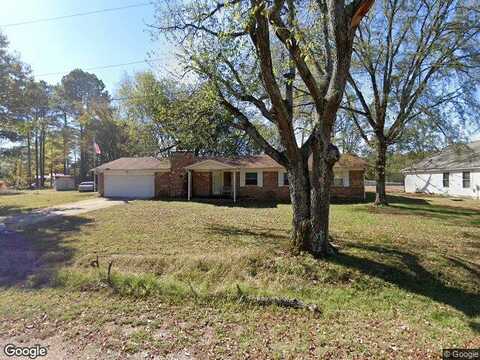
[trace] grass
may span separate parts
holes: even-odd
[[[13,337],[28,333],[27,325],[33,325],[35,336],[46,338],[61,335],[78,355],[92,347],[115,353],[120,357],[143,352],[181,357],[187,353],[199,358],[376,358],[381,359],[400,358],[437,358],[444,347],[480,347],[480,203],[472,200],[457,201],[436,197],[404,196],[399,194],[390,198],[391,207],[374,208],[370,203],[336,205],[332,207],[331,228],[335,241],[341,248],[341,255],[325,261],[318,261],[306,255],[293,257],[288,252],[291,209],[289,205],[262,204],[259,208],[245,203],[235,207],[219,203],[139,201],[55,222],[46,227],[25,230],[22,235],[38,260],[39,266],[0,291],[0,333],[8,333]],[[296,298],[318,307],[322,313],[268,306],[242,301],[237,288],[251,299],[258,297]],[[107,266],[113,260],[110,284],[106,281]],[[92,266],[98,256],[99,268]]]
[[[25,213],[37,209],[84,200],[97,196],[97,193],[81,193],[77,191],[56,191],[49,189],[43,190],[36,190],[16,191],[0,192],[0,216],[6,216],[15,215],[21,213]]]

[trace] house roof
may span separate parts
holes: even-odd
[[[283,169],[283,167],[268,155],[256,155],[254,156],[246,156],[234,158],[220,157],[211,157],[199,158],[197,162],[185,168],[193,170],[232,169]],[[107,170],[170,170],[171,166],[170,160],[166,159],[158,159],[151,157],[136,157],[130,158],[124,157],[101,165],[92,170],[100,172]],[[339,168],[354,169],[363,170],[368,166],[366,161],[352,154],[343,154],[334,167]],[[311,167],[311,159],[309,159],[309,164]]]
[[[92,170],[100,171],[109,170],[170,170],[171,165],[170,160],[166,159],[161,159],[161,160],[151,157],[135,157],[131,158],[123,157],[118,159],[101,165]]]
[[[480,168],[480,141],[476,141],[468,144],[458,145],[453,145],[446,148],[442,151],[433,156],[427,158],[401,171],[406,173],[413,172],[451,170],[467,170]]]
[[[334,168],[345,168],[359,170],[365,170],[368,166],[368,162],[365,160],[353,154],[349,153],[344,153],[346,154],[342,154],[339,160],[334,166]]]
[[[234,168],[261,169],[283,169],[283,167],[269,156],[267,155],[257,155],[253,156],[247,156],[235,158],[215,157],[202,158],[200,161],[187,167],[187,168],[192,170],[199,169],[205,170],[212,169]],[[343,168],[364,170],[367,166],[367,162],[364,160],[352,154],[343,154],[338,162],[333,166],[336,168]],[[309,159],[309,164],[311,167],[311,159]]]

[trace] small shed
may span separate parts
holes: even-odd
[[[75,189],[75,180],[73,176],[69,175],[58,174],[53,178],[55,179],[54,183],[54,187],[56,191],[76,190]]]

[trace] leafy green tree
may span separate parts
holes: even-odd
[[[66,98],[61,85],[56,85],[54,88],[51,99],[51,106],[52,110],[55,114],[55,116],[61,125],[61,133],[63,152],[63,173],[66,174],[68,173],[70,155],[73,138],[73,133],[71,128],[70,105],[70,101]]]
[[[139,154],[135,152],[129,152],[127,150],[131,142],[135,140],[124,121],[120,119],[118,111],[109,104],[102,103],[100,104],[96,104],[93,108],[93,115],[92,130],[95,135],[95,140],[101,150],[101,154],[97,156],[100,163],[111,161],[119,158],[123,156],[138,156]]]
[[[77,144],[80,156],[79,169],[79,177],[81,182],[88,177],[88,171],[93,165],[92,145],[93,141],[93,135],[91,131],[92,117],[92,109],[96,104],[109,102],[109,96],[102,81],[94,74],[89,73],[79,69],[75,69],[63,77],[58,91],[64,103],[62,106],[73,120],[73,125],[76,129],[77,135]]]
[[[194,86],[186,86],[169,79],[157,79],[152,72],[142,72],[136,74],[133,79],[124,79],[119,91],[120,102],[120,113],[127,119],[135,132],[146,133],[138,138],[143,142],[133,146],[143,147],[143,152],[162,154],[174,148],[193,151],[197,154],[208,155],[232,155],[259,153],[260,149],[243,133],[231,127],[232,117],[221,104],[214,89],[207,83]]]
[[[25,87],[29,77],[30,71],[28,67],[24,64],[15,56],[8,51],[8,42],[6,37],[0,32],[0,141],[5,140],[16,141],[21,139],[22,135],[20,128],[24,120],[25,96],[24,98]]]
[[[44,169],[45,161],[45,141],[50,119],[50,110],[49,103],[51,87],[46,82],[42,81],[39,82],[31,81],[27,83],[25,95],[27,99],[26,103],[28,107],[27,115],[29,120],[27,127],[28,166],[29,172],[29,177],[31,177],[30,173],[32,168],[31,149],[31,139],[33,137],[35,173],[35,184],[36,188],[43,186],[45,173]]]

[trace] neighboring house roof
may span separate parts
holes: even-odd
[[[100,171],[109,170],[170,170],[171,167],[170,160],[166,159],[161,159],[161,160],[151,157],[138,157],[130,158],[124,157],[101,165],[92,170]]]
[[[428,172],[446,170],[444,171],[457,170],[463,170],[480,169],[480,141],[476,141],[469,144],[463,145],[454,145],[447,148],[435,155],[425,159],[401,171],[405,173],[414,172],[420,172],[424,171]]]
[[[215,157],[204,158],[194,164],[193,164],[185,168],[192,170],[201,170],[230,168],[260,169],[283,169],[283,167],[269,156],[267,155],[258,155],[254,156],[247,156],[235,158]],[[344,168],[360,170],[366,169],[367,165],[366,161],[352,154],[343,154],[338,162],[335,164],[334,168]],[[309,166],[311,167],[312,160],[309,158]]]

